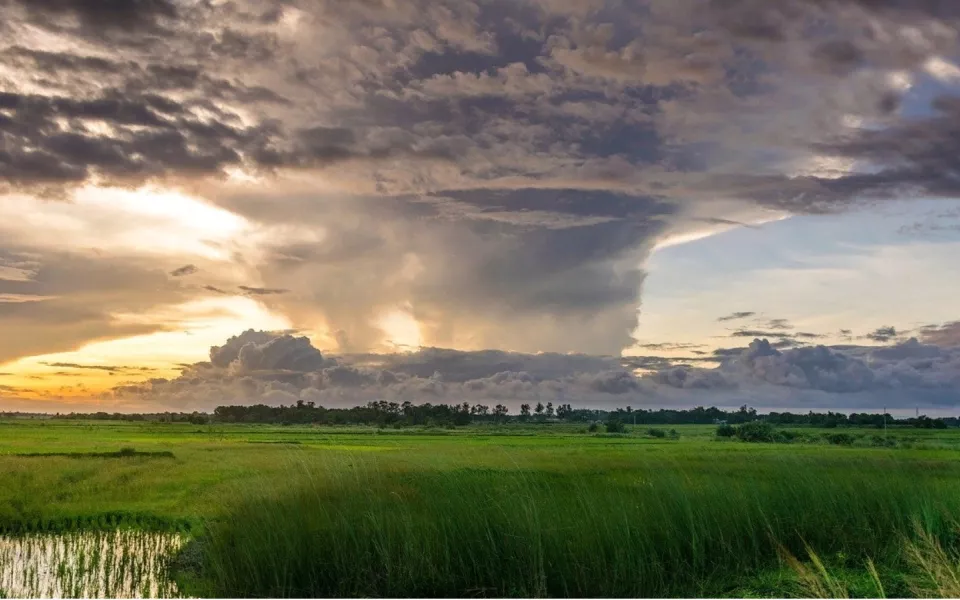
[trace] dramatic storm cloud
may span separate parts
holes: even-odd
[[[931,198],[947,203],[960,199],[959,11],[951,2],[884,0],[580,0],[149,1],[0,0],[0,331],[0,364],[80,350],[95,342],[140,336],[203,335],[256,327],[295,328],[322,350],[350,356],[435,346],[462,350],[619,356],[659,348],[672,359],[721,356],[719,338],[768,338],[783,355],[740,370],[770,384],[778,378],[819,390],[869,385],[827,381],[867,378],[853,362],[811,372],[793,362],[827,360],[807,345],[835,342],[837,329],[855,329],[863,343],[949,339],[954,314],[878,315],[882,322],[825,324],[741,293],[738,305],[698,309],[711,332],[690,333],[690,313],[677,310],[667,336],[647,337],[640,314],[648,315],[651,257],[663,250],[725,232],[763,234],[767,224]],[[252,342],[245,354],[211,367],[237,373],[277,369],[279,348]],[[950,234],[949,216],[903,228],[904,233]],[[430,377],[408,366],[384,370],[430,388]],[[196,361],[200,345],[177,339],[182,361]],[[618,375],[589,389],[630,389]],[[335,370],[317,380],[367,382]],[[791,255],[778,264],[795,268],[803,261]]]

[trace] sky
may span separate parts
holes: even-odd
[[[0,411],[193,411],[230,403],[353,405],[377,399],[503,403],[550,401],[602,407],[753,406],[775,410],[896,410],[955,415],[960,397],[960,161],[960,6],[946,0],[508,0],[0,0]]]

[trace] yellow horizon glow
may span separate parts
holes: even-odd
[[[141,316],[145,322],[160,323],[169,330],[146,334],[90,343],[76,350],[26,357],[0,365],[0,370],[9,374],[0,379],[1,384],[25,390],[21,398],[48,398],[52,395],[88,398],[100,394],[121,383],[142,381],[157,377],[169,378],[179,375],[181,363],[193,363],[207,360],[210,346],[223,344],[227,339],[247,329],[282,330],[291,328],[290,320],[272,313],[252,299],[239,296],[223,297],[219,296],[199,299],[169,309],[161,314]],[[129,367],[112,372],[95,367]],[[54,366],[59,363],[81,365],[86,368]]]

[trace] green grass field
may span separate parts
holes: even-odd
[[[943,550],[950,569],[960,533],[960,431],[894,430],[887,434],[900,442],[896,448],[871,447],[868,442],[877,430],[847,431],[863,438],[850,447],[823,443],[761,444],[715,439],[713,426],[675,426],[681,439],[653,438],[639,425],[622,437],[581,433],[583,427],[557,424],[412,430],[23,420],[0,421],[0,532],[13,533],[123,527],[187,532],[192,539],[174,565],[184,593],[225,596],[755,596],[818,595],[907,596],[947,589],[917,557]]]

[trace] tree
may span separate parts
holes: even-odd
[[[468,410],[464,411],[459,409],[459,407],[455,407],[453,418],[453,424],[457,426],[461,426],[468,425],[471,421],[471,416]]]
[[[567,404],[560,404],[556,410],[556,414],[559,419],[564,420],[569,416],[572,411],[571,405]]]
[[[502,404],[497,404],[494,410],[493,414],[496,422],[502,422],[508,414],[508,408]]]
[[[554,406],[552,402],[548,402],[546,406],[546,414],[547,418],[552,418],[554,415]]]
[[[544,411],[544,405],[540,402],[538,402],[534,410],[538,417],[539,418],[541,417]]]
[[[529,403],[525,403],[520,405],[520,418],[522,422],[528,420],[531,415],[531,407]]]

